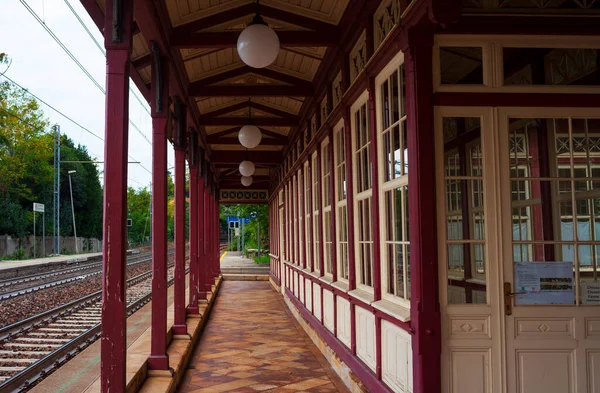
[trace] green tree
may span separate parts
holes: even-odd
[[[47,131],[49,125],[36,101],[28,96],[26,92],[3,80],[0,84],[0,214],[2,218],[0,222],[0,233],[13,235],[18,237],[25,236],[31,233],[33,216],[31,211],[33,202],[44,202],[51,198],[52,189],[40,190],[39,185],[52,180],[52,140]],[[0,54],[0,63],[7,63],[7,58],[4,54]]]
[[[250,223],[244,226],[244,236],[246,248],[257,248],[257,237],[259,225],[260,223],[260,245],[263,250],[269,248],[269,227],[268,204],[233,204],[231,205],[222,205],[220,211],[220,220],[221,230],[227,232],[226,219],[227,216],[237,216],[250,218]],[[254,211],[256,214],[257,218],[252,218]]]

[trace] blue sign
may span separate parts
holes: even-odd
[[[242,222],[245,224],[249,224],[250,222],[250,218],[242,218],[235,216],[227,216],[227,221],[228,227],[230,222]]]

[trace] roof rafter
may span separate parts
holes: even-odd
[[[170,40],[171,45],[180,49],[185,48],[193,49],[194,48],[235,48],[237,45],[237,40],[240,33],[235,31],[219,32],[201,32],[191,33],[176,31],[172,33]],[[282,47],[334,47],[339,45],[339,40],[337,35],[328,35],[327,33],[319,31],[314,32],[310,31],[276,31]]]
[[[192,33],[215,26],[256,13],[258,7],[254,4],[250,3],[196,20],[174,28],[174,33]],[[337,36],[339,30],[334,25],[311,18],[264,5],[260,7],[260,15],[311,30]]]
[[[226,117],[200,116],[200,124],[207,126],[245,126],[248,122],[248,118],[239,116]],[[259,126],[270,126],[291,127],[299,124],[298,119],[291,119],[272,117],[252,117],[252,124]]]
[[[267,68],[257,69],[247,66],[243,66],[237,68],[216,74],[193,82],[195,86],[199,87],[202,86],[207,86],[222,82],[227,80],[245,75],[250,73],[267,78],[272,79],[295,86],[302,87],[308,89],[312,89],[312,83],[306,80],[270,69]]]
[[[249,97],[250,96],[286,96],[309,97],[314,95],[314,90],[312,87],[296,86],[261,85],[219,86],[204,86],[195,82],[189,84],[188,91],[188,95],[197,97],[210,96],[216,97],[233,96]]]
[[[215,164],[225,164],[238,163],[247,159],[256,164],[279,164],[282,160],[282,153],[279,151],[235,151],[213,150],[211,158],[211,162]]]
[[[234,137],[217,137],[209,136],[207,139],[207,143],[213,144],[226,145],[239,145],[240,143],[238,138]],[[261,139],[260,146],[286,146],[290,141],[285,137],[280,137],[278,138],[265,138]]]
[[[252,101],[251,104],[252,108],[267,113],[283,118],[289,119],[291,121],[300,121],[297,115],[260,103]],[[243,101],[241,102],[237,102],[231,105],[224,107],[220,108],[216,110],[204,113],[203,116],[210,117],[217,117],[249,107],[249,101]]]

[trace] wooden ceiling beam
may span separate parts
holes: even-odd
[[[287,136],[259,127],[260,131],[265,135],[269,136],[273,138],[287,137]]]
[[[239,145],[240,143],[238,137],[217,137],[209,136],[207,139],[207,143],[211,144],[228,145]],[[259,146],[286,146],[289,142],[286,137],[281,137],[279,138],[263,138],[261,141]]]
[[[243,126],[249,123],[247,117],[223,117],[201,116],[200,119],[200,124],[207,126]],[[252,124],[259,126],[292,127],[298,125],[298,119],[291,119],[271,117],[252,117]]]
[[[247,101],[242,101],[244,102],[238,102],[228,106],[220,108],[216,110],[208,112],[202,114],[203,117],[216,117],[231,113],[248,107],[248,105]]]
[[[302,87],[308,89],[312,89],[312,83],[309,81],[273,70],[265,68],[261,69],[257,69],[248,66],[244,66],[223,72],[204,78],[198,80],[193,83],[198,87],[203,86],[207,86],[222,82],[248,74],[253,74],[265,77],[266,78],[273,79],[296,86]]]
[[[266,85],[261,85],[209,86],[205,86],[194,82],[189,84],[188,91],[189,96],[202,97],[215,97],[236,96],[240,97],[263,96],[288,96],[309,97],[314,95],[314,90],[312,86],[309,88],[302,86],[288,86]]]
[[[256,164],[279,164],[282,160],[282,155],[280,151],[241,151],[213,150],[211,158],[211,162],[215,164],[234,164],[238,166],[240,162],[247,159]]]
[[[228,135],[233,133],[237,133],[239,131],[240,127],[232,127],[232,128],[211,134],[208,135],[207,138],[216,138]]]
[[[174,30],[178,33],[192,33],[226,23],[230,21],[248,16],[253,16],[257,10],[256,4],[250,3],[196,20],[177,27]],[[278,20],[287,23],[315,31],[321,31],[330,35],[337,35],[337,26],[301,15],[271,7],[263,5],[260,8],[260,14],[265,17]]]
[[[171,36],[171,45],[180,49],[217,48],[236,48],[240,32],[233,31],[221,32],[204,32],[188,33],[175,30]],[[319,31],[276,31],[282,47],[335,47],[339,45],[339,40],[337,35],[329,35],[325,32]]]

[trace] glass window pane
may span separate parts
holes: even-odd
[[[440,60],[441,84],[483,84],[483,72],[482,51],[482,47],[440,47]]]
[[[503,47],[503,56],[504,85],[600,85],[598,55],[599,49],[575,48],[519,48]]]
[[[483,175],[483,153],[481,147],[481,131],[479,118],[444,118],[444,135],[452,135],[452,138],[446,138],[444,164],[445,168],[446,216],[447,259],[448,279],[448,301],[452,304],[474,304],[486,302],[486,272],[484,202]]]

